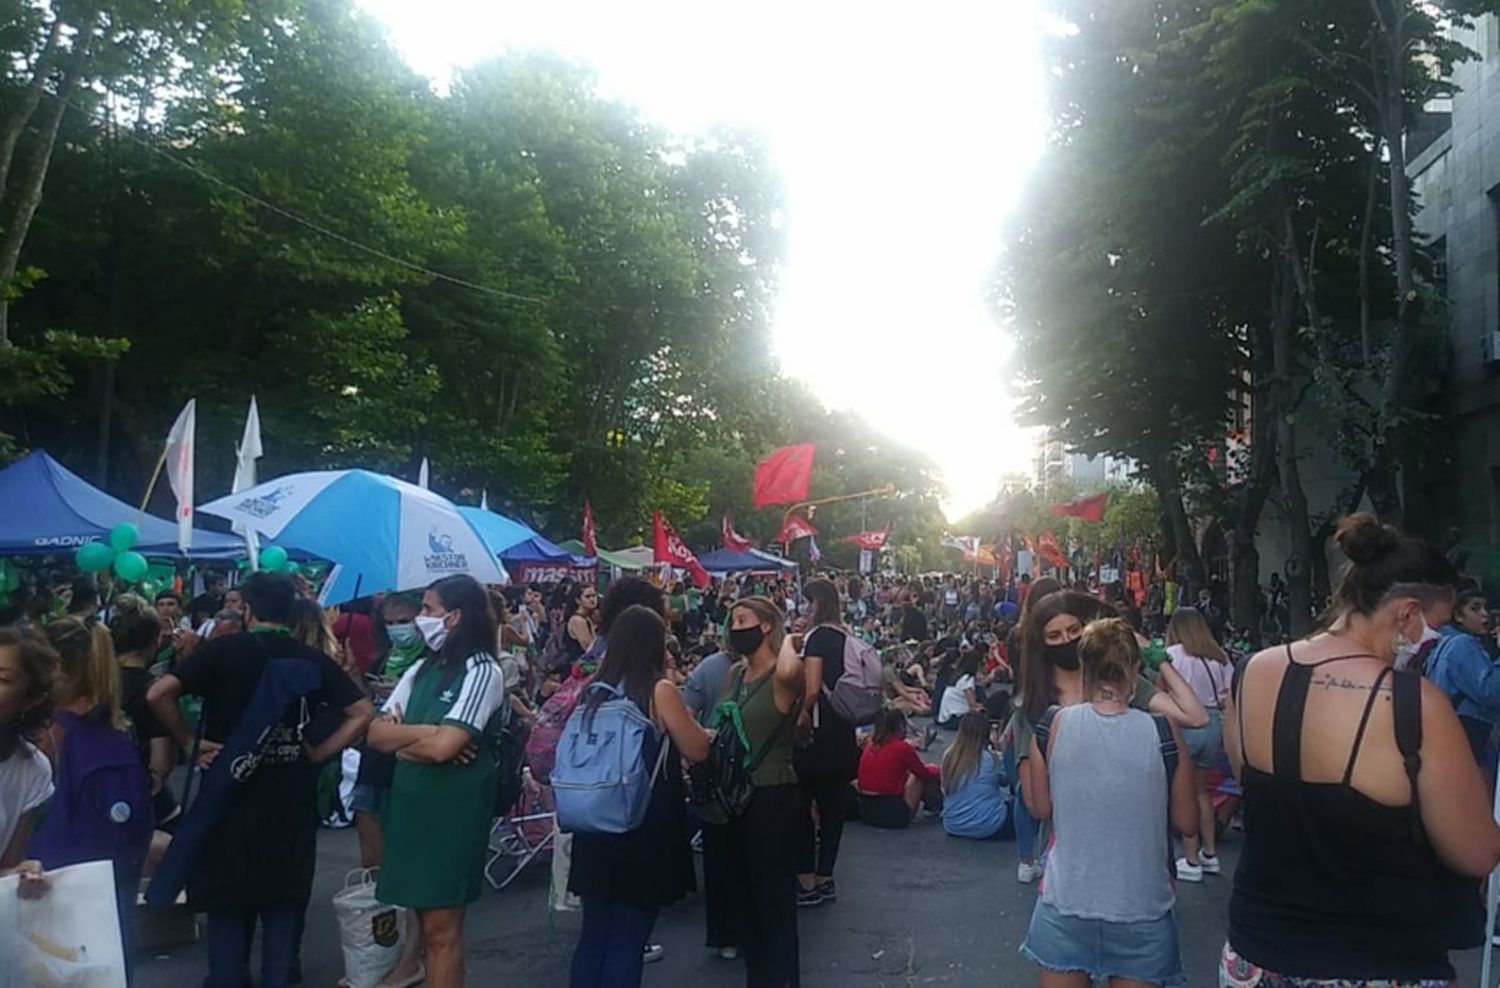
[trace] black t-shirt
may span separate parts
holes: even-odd
[[[144,765],[150,768],[150,743],[153,739],[169,736],[146,701],[146,696],[153,679],[148,670],[142,667],[120,667],[121,708],[130,720],[132,741]]]
[[[189,621],[194,629],[199,628],[202,624],[211,619],[222,609],[222,596],[218,596],[205,592],[192,599],[189,605]]]
[[[305,900],[310,894],[316,863],[316,789],[318,769],[308,760],[303,744],[303,730],[319,707],[346,708],[364,697],[352,680],[327,656],[280,633],[246,632],[206,642],[174,671],[186,693],[202,697],[203,736],[219,743],[229,737],[260,680],[270,658],[303,660],[317,667],[320,684],[300,701],[293,703],[261,747],[261,760],[251,776],[237,790],[234,803],[208,837],[188,879],[189,899],[197,911],[256,907]]]
[[[832,709],[825,696],[819,696],[815,710],[815,727],[810,743],[795,752],[794,763],[799,775],[831,775],[852,779],[857,774],[859,754],[853,728]],[[808,635],[804,648],[804,655],[822,658],[822,677],[825,688],[831,690],[844,673],[845,631],[826,626],[816,628]]]
[[[928,637],[928,627],[925,615],[915,606],[907,605],[904,610],[901,625],[901,637],[903,641],[925,641]]]

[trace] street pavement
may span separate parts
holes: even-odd
[[[1020,986],[1037,984],[1037,968],[1018,953],[1035,900],[1035,887],[1017,883],[1015,842],[977,842],[947,837],[937,819],[918,820],[909,831],[884,831],[853,823],[847,827],[836,873],[840,901],[801,911],[799,918],[803,983],[807,986],[868,986],[892,988],[928,985]],[[577,914],[551,914],[546,907],[549,877],[545,863],[536,863],[503,892],[488,889],[469,910],[466,928],[469,985],[564,986],[579,920]],[[645,969],[645,986],[743,986],[743,961],[724,961],[703,947],[704,925],[701,897],[695,896],[662,912],[652,939],[665,945],[666,957]],[[1176,910],[1188,986],[1216,986],[1216,961],[1225,937],[1229,889],[1240,846],[1240,833],[1234,831],[1221,846],[1226,875],[1179,888]],[[359,859],[353,830],[322,832],[319,869],[302,956],[305,986],[332,988],[342,973],[339,939],[330,900]],[[201,944],[144,956],[136,971],[135,988],[196,988],[206,968]],[[1478,951],[1459,957],[1461,985],[1477,984]]]

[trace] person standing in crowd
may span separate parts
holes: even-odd
[[[842,624],[840,599],[836,586],[826,579],[812,579],[802,587],[806,603],[807,627],[803,657],[807,680],[804,705],[811,722],[811,738],[796,749],[794,762],[803,804],[797,905],[806,908],[837,900],[834,872],[844,827],[849,785],[858,771],[859,753],[853,727],[839,716],[824,695],[832,690],[844,673],[845,642],[850,630]]]
[[[178,814],[178,804],[167,781],[178,760],[178,753],[170,736],[151,710],[146,698],[152,681],[148,669],[161,634],[159,618],[141,597],[126,594],[116,597],[113,607],[114,616],[111,627],[120,680],[120,706],[130,723],[137,753],[148,771],[155,823],[159,827],[168,823]]]
[[[203,575],[204,592],[193,598],[189,605],[188,628],[197,628],[210,619],[222,609],[226,595],[227,579],[224,573],[214,571],[209,571]]]
[[[1184,857],[1176,862],[1176,874],[1179,881],[1202,882],[1205,874],[1219,875],[1221,868],[1216,852],[1216,820],[1212,796],[1207,787],[1208,772],[1218,766],[1223,749],[1222,707],[1228,693],[1232,671],[1227,655],[1215,639],[1205,618],[1195,608],[1179,608],[1169,621],[1166,637],[1168,661],[1187,683],[1209,714],[1209,724],[1200,728],[1184,728],[1185,754],[1192,767],[1199,815],[1198,836],[1184,836]]]
[[[800,954],[797,928],[796,881],[800,845],[802,801],[793,761],[795,730],[807,681],[799,635],[786,636],[786,615],[768,598],[750,595],[733,603],[726,644],[738,658],[724,695],[739,706],[752,760],[760,762],[752,774],[755,790],[745,814],[726,826],[719,867],[742,901],[739,920],[748,988],[797,988],[800,984]]]
[[[999,834],[1009,817],[1010,792],[1006,784],[1001,758],[990,746],[990,719],[986,714],[970,712],[960,719],[954,741],[944,756],[941,767],[943,799],[942,819],[945,831],[951,836],[983,840],[992,839]]]
[[[162,869],[173,860],[186,861],[189,901],[195,910],[208,913],[208,988],[240,988],[258,923],[261,928],[263,966],[261,986],[283,988],[299,975],[295,947],[303,908],[310,895],[317,860],[316,766],[356,741],[374,716],[373,707],[344,672],[325,655],[292,639],[289,632],[297,590],[286,574],[261,572],[250,575],[242,586],[247,632],[209,641],[151,686],[147,699],[155,715],[183,750],[191,749],[194,738],[177,704],[183,694],[202,697],[202,736],[197,748],[199,767],[211,768],[232,736],[247,734],[260,741],[229,757],[249,759],[254,771],[235,773],[235,785],[220,805],[199,800],[180,826]],[[306,708],[328,705],[344,712],[339,725],[324,741],[310,748],[303,741]],[[291,700],[276,710],[263,698],[277,693],[261,685],[281,681]],[[200,828],[194,840],[184,840],[189,821]],[[301,668],[295,685],[285,669]]]
[[[643,764],[656,765],[662,744],[668,746],[662,773],[655,780],[646,817],[640,828],[621,834],[579,832],[574,835],[569,890],[583,901],[583,923],[571,964],[570,988],[626,988],[640,985],[645,952],[659,908],[682,899],[696,885],[686,826],[685,794],[679,761],[701,762],[708,756],[710,735],[698,724],[665,673],[665,623],[657,609],[636,604],[614,617],[595,682],[618,686],[659,732],[643,750]],[[586,727],[606,696],[603,690],[590,689],[579,702]]]
[[[1457,982],[1448,949],[1489,943],[1479,899],[1479,881],[1500,862],[1500,835],[1481,776],[1453,706],[1435,685],[1391,666],[1414,652],[1423,638],[1425,607],[1452,601],[1459,574],[1436,548],[1359,513],[1341,521],[1335,537],[1348,560],[1338,578],[1331,623],[1309,638],[1255,654],[1238,668],[1225,718],[1226,749],[1243,789],[1244,844],[1230,903],[1228,941],[1222,954],[1220,984],[1446,985]]]
[[[125,943],[132,943],[134,909],[142,870],[154,831],[147,769],[125,731],[127,722],[120,705],[120,680],[110,633],[103,624],[70,616],[53,620],[45,631],[59,659],[51,723],[40,741],[56,766],[55,796],[26,850],[49,871],[89,861],[108,860],[113,866],[119,918]]]
[[[472,578],[461,574],[439,580],[427,589],[416,623],[433,655],[413,664],[401,678],[368,734],[368,746],[397,757],[384,821],[384,850],[377,891],[380,901],[417,910],[421,926],[428,984],[434,988],[461,988],[465,983],[463,924],[466,907],[480,895],[490,825],[495,812],[496,764],[489,736],[496,733],[490,719],[506,714],[503,675],[492,653],[498,639],[496,621],[484,588]]]
[[[579,661],[592,644],[596,635],[595,620],[599,602],[598,590],[592,585],[580,583],[573,586],[566,599],[565,614],[562,632],[566,655],[570,664]]]
[[[158,616],[175,627],[187,630],[194,630],[197,626],[190,623],[183,610],[182,597],[176,590],[164,589],[155,594],[154,606]]]
[[[1451,700],[1477,763],[1485,769],[1486,778],[1492,778],[1492,756],[1490,740],[1495,724],[1500,721],[1500,664],[1495,663],[1491,649],[1486,647],[1488,616],[1485,598],[1479,590],[1467,590],[1459,595],[1451,623],[1439,622],[1441,640],[1431,654],[1426,665],[1427,677]]]
[[[42,811],[54,792],[52,765],[36,744],[51,716],[53,686],[59,663],[58,656],[43,636],[6,627],[0,629],[0,877],[20,874],[20,892],[24,898],[41,895],[46,889],[41,863],[24,855]]]
[[[940,810],[942,803],[939,766],[923,763],[920,756],[906,738],[907,720],[899,709],[885,709],[878,715],[873,732],[860,758],[856,785],[859,795],[861,821],[872,826],[889,829],[902,829],[909,826],[919,807],[925,805],[931,813]]]
[[[363,682],[364,676],[372,669],[380,654],[374,614],[378,602],[372,598],[365,598],[343,605],[330,625],[331,636],[338,643],[344,662],[357,682]]]
[[[1171,827],[1186,837],[1196,830],[1198,817],[1191,765],[1179,756],[1183,744],[1180,730],[1167,719],[1153,716],[1131,706],[1142,661],[1134,633],[1122,619],[1110,618],[1090,623],[1076,641],[1084,700],[1068,706],[1050,706],[1034,726],[1026,797],[1033,817],[1054,822],[1046,876],[1021,952],[1043,968],[1041,984],[1049,988],[1089,988],[1095,978],[1108,978],[1112,985],[1139,984],[1169,986],[1185,985],[1173,907]]]

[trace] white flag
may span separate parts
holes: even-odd
[[[178,546],[184,552],[190,547],[192,539],[193,505],[194,496],[196,399],[189,399],[168,434],[165,463],[169,482],[176,498],[176,516],[178,527]]]
[[[241,441],[237,449],[236,466],[230,493],[237,493],[255,486],[257,470],[256,462],[263,454],[257,399],[252,395]],[[244,537],[251,571],[257,571],[259,551],[257,531],[237,521],[231,529]]]
[[[417,485],[424,489],[429,489],[429,465],[428,458],[424,457],[420,464]]]
[[[487,489],[483,489],[482,493],[480,505],[481,510],[488,510]]]

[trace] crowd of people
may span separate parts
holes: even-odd
[[[238,988],[250,978],[257,934],[261,986],[296,984],[317,857],[320,775],[348,775],[352,794],[334,809],[357,827],[362,864],[378,872],[378,900],[410,911],[403,950],[381,985],[465,985],[464,915],[481,893],[493,826],[525,792],[556,790],[555,903],[575,897],[583,913],[569,978],[574,987],[635,985],[663,949],[650,939],[660,910],[702,888],[705,943],[759,987],[800,985],[799,910],[836,905],[839,850],[848,825],[902,830],[929,818],[956,840],[1015,841],[1017,881],[1041,886],[1022,949],[1045,988],[1183,984],[1174,889],[1220,876],[1219,837],[1243,828],[1218,983],[1235,988],[1453,985],[1449,951],[1486,942],[1479,883],[1500,860],[1500,831],[1491,814],[1500,712],[1500,665],[1486,601],[1438,550],[1361,515],[1343,522],[1336,539],[1348,561],[1316,633],[1251,654],[1234,645],[1210,594],[1201,608],[1153,603],[1153,585],[1099,589],[1051,579],[829,574],[798,582],[783,575],[717,578],[705,589],[630,575],[609,582],[485,588],[466,576],[446,577],[419,594],[383,594],[327,613],[288,575],[256,572],[233,587],[215,578],[200,595],[102,596],[91,578],[63,581],[21,602],[0,634],[0,873],[19,875],[22,896],[47,895],[47,871],[89,859],[113,862],[123,935],[129,940],[141,888],[153,904],[186,897],[206,919],[207,985]],[[593,744],[624,766],[577,786]],[[871,707],[849,700],[866,662],[873,668]]]

